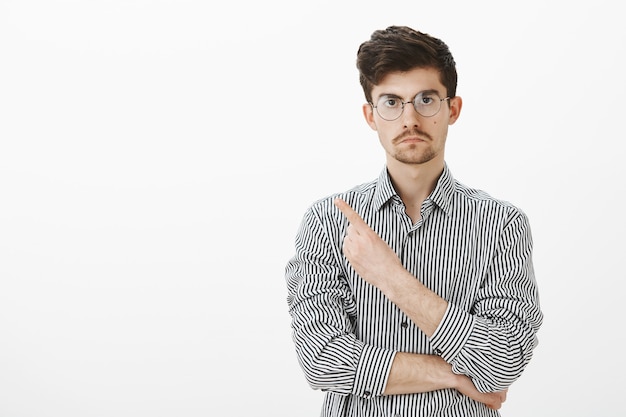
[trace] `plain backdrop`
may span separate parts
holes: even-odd
[[[464,110],[448,136],[447,160],[456,179],[520,206],[530,218],[535,244],[535,267],[545,319],[533,361],[509,392],[502,416],[623,416],[624,334],[624,147],[625,48],[626,34],[618,1],[314,1],[86,0],[0,0],[0,417],[225,416],[318,416],[323,394],[309,388],[298,365],[291,339],[284,272],[302,214],[312,201],[377,177],[385,161],[376,134],[366,126],[360,110],[364,100],[355,66],[356,48],[375,30],[391,25],[408,25],[443,39],[455,55]]]

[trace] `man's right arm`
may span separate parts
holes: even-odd
[[[307,381],[312,388],[344,395],[350,394],[365,397],[378,396],[382,394],[395,352],[391,350],[365,344],[356,337],[354,325],[357,308],[343,270],[336,237],[343,233],[340,212],[336,217],[337,222],[323,219],[333,203],[323,206],[324,202],[306,211],[295,239],[295,254],[288,262],[285,272],[288,293],[287,301],[291,318],[292,333],[298,359]]]
[[[465,395],[494,409],[499,409],[506,398],[507,391],[488,393],[482,393],[477,390],[470,378],[464,375],[460,375],[452,373],[452,366],[437,355],[427,355],[398,352],[395,356],[383,395],[395,395],[427,392],[442,389],[453,388]]]

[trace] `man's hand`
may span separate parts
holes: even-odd
[[[502,404],[506,400],[508,389],[502,391],[486,393],[482,393],[477,390],[470,378],[463,375],[458,375],[458,384],[455,388],[463,394],[477,401],[485,404],[488,408],[496,410],[501,408]]]
[[[372,230],[352,207],[340,198],[336,198],[334,203],[346,217],[349,223],[343,243],[343,253],[357,273],[365,280],[371,284],[378,287],[384,286],[385,281],[399,272],[405,270],[395,252]]]

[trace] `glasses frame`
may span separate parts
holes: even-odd
[[[423,117],[432,117],[438,114],[441,109],[441,102],[452,99],[450,96],[443,98],[439,98],[439,108],[434,114],[430,115],[424,115],[417,109],[416,104],[416,99],[426,93],[433,93],[438,96],[436,92],[423,91],[415,95],[413,99],[409,101],[404,101],[399,97],[393,95],[387,94],[380,97],[378,101],[382,98],[386,96],[390,96],[395,98],[400,101],[401,105],[402,105],[401,110],[397,117],[390,119],[383,117],[380,113],[378,109],[378,105],[374,105],[374,102],[369,102],[370,106],[374,109],[376,109],[377,114],[384,120],[389,121],[394,121],[398,119],[402,116],[406,104],[411,103],[413,104],[413,107],[418,114]]]

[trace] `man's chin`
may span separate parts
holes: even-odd
[[[413,165],[420,165],[425,164],[435,159],[435,155],[431,153],[410,154],[404,153],[400,153],[395,156],[395,159],[399,162],[406,164]]]

